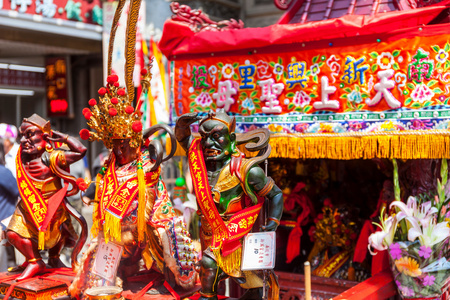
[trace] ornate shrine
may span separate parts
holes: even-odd
[[[450,41],[446,33],[447,23],[440,24],[449,4],[442,2],[431,6],[413,9],[406,12],[394,11],[376,14],[370,17],[359,15],[345,15],[339,18],[301,24],[277,24],[262,28],[229,29],[218,32],[209,30],[193,31],[188,23],[180,22],[178,17],[166,22],[160,47],[170,60],[174,88],[173,121],[183,113],[194,112],[204,113],[220,108],[236,116],[237,131],[243,132],[260,127],[267,127],[274,135],[271,142],[273,147],[272,157],[349,159],[381,157],[426,158],[447,156],[450,88]],[[425,145],[434,140],[439,146],[435,149],[424,148],[420,151],[411,151],[410,143]],[[327,145],[318,149],[318,142]],[[387,146],[380,148],[377,143]],[[350,147],[356,151],[346,151]]]

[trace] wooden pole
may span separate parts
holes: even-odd
[[[307,300],[311,300],[311,272],[310,263],[311,262],[307,261],[304,263],[304,267],[305,289],[305,299]]]

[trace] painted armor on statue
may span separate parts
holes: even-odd
[[[260,228],[265,231],[275,231],[281,218],[283,202],[281,191],[258,165],[267,158],[270,153],[268,142],[269,135],[267,130],[259,130],[238,136],[234,133],[235,125],[235,119],[222,112],[210,112],[206,117],[201,118],[196,114],[185,114],[178,119],[175,129],[175,134],[178,141],[187,152],[193,184],[196,193],[197,201],[202,222],[201,234],[203,255],[199,269],[202,288],[200,292],[200,299],[217,299],[217,287],[220,280],[230,276],[236,280],[242,287],[259,291],[263,284],[262,271],[241,271],[241,258],[242,240],[248,232],[252,230],[263,205],[265,198],[268,209],[268,215],[267,223]],[[274,274],[270,272],[271,299],[278,299],[278,287]],[[259,151],[261,155],[250,158],[245,158],[243,153],[236,147],[240,144],[245,144],[247,151]],[[199,120],[199,131],[201,138],[194,138],[191,134],[190,125]]]

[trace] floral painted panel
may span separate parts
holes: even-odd
[[[263,54],[251,53],[247,56],[233,56],[213,57],[173,61],[172,72],[174,95],[173,110],[175,117],[190,112],[206,112],[210,110],[222,109],[236,116],[241,130],[246,131],[249,126],[258,127],[271,125],[271,132],[335,132],[368,130],[374,126],[378,128],[383,125],[385,130],[426,129],[435,128],[437,124],[431,124],[431,119],[445,117],[450,96],[450,41],[447,34],[400,39],[390,43],[376,42],[369,44],[308,50],[292,52]],[[315,124],[323,121],[331,124]]]

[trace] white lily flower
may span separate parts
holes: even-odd
[[[397,226],[397,219],[393,216],[386,218],[382,216],[380,222],[382,224],[375,224],[381,228],[381,231],[378,231],[370,235],[368,240],[369,244],[368,248],[372,255],[376,254],[371,251],[371,247],[372,247],[380,251],[386,250],[393,241],[395,235],[395,231]]]
[[[411,225],[411,227],[408,231],[408,240],[413,241],[417,238],[419,238],[420,243],[425,246],[430,247],[444,240],[450,236],[450,229],[447,225],[447,222],[441,222],[437,224],[434,220],[430,220],[428,224],[421,227],[417,219],[413,217],[407,217],[407,219]]]
[[[397,220],[398,222],[405,218],[409,218],[413,217],[423,225],[421,226],[428,226],[431,220],[438,211],[437,207],[432,207],[432,202],[430,201],[423,203],[417,208],[417,200],[414,196],[410,196],[406,204],[400,201],[393,201],[390,206],[391,207],[395,206],[399,208],[400,210],[397,215]]]

